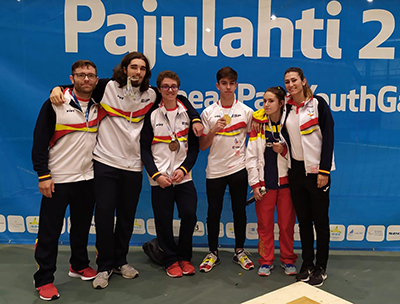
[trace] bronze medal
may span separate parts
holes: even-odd
[[[227,126],[231,121],[231,117],[229,115],[226,114],[222,117],[225,119]]]
[[[179,145],[178,141],[174,140],[169,143],[169,148],[171,151],[175,151],[178,150],[179,146]]]

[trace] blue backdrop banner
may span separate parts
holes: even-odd
[[[270,86],[283,85],[283,73],[289,66],[298,66],[302,68],[312,89],[327,100],[335,121],[335,154],[337,170],[332,173],[330,216],[331,224],[331,248],[379,250],[400,250],[400,188],[396,177],[400,169],[400,91],[399,29],[400,7],[397,1],[387,0],[373,1],[361,0],[357,1],[227,0],[146,0],[140,1],[82,0],[49,1],[39,0],[3,1],[0,11],[0,32],[2,40],[0,48],[1,96],[0,103],[3,113],[0,131],[0,243],[34,244],[38,229],[40,201],[37,176],[33,170],[30,157],[33,129],[40,108],[49,95],[50,89],[58,84],[69,83],[70,68],[73,62],[80,59],[89,59],[97,64],[99,77],[111,77],[113,69],[128,51],[141,51],[150,59],[154,84],[158,72],[168,69],[177,72],[181,79],[181,94],[185,94],[199,112],[218,99],[215,74],[219,68],[229,65],[239,73],[237,98],[254,109],[261,108],[263,92]],[[193,174],[199,199],[194,245],[207,246],[206,219],[205,170],[208,152],[200,152]],[[131,245],[139,245],[153,237],[155,233],[148,180],[144,179]],[[233,227],[229,195],[227,191],[221,221],[220,242],[221,246],[234,246]],[[253,204],[248,207],[247,246],[257,246],[257,221]],[[60,242],[69,242],[69,213],[67,212]],[[298,229],[296,225],[295,246],[299,247]],[[93,226],[89,242],[94,243],[95,231]]]

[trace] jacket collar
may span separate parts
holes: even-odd
[[[289,105],[296,106],[296,114],[298,114],[300,108],[304,107],[305,105],[310,99],[308,99],[304,101],[300,104],[298,104],[294,101],[292,97],[289,98],[291,99],[287,100],[287,102]]]

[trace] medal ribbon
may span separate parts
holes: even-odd
[[[281,138],[281,136],[280,131],[278,127],[280,126],[279,124],[275,125],[276,129],[276,131],[278,134],[278,138],[275,137],[271,122],[271,121],[268,115],[267,114],[268,124],[268,125],[270,129],[273,139],[279,143],[282,143]],[[270,142],[266,142],[266,147],[271,147],[274,145]],[[264,122],[264,137],[266,133],[266,125]]]
[[[237,99],[232,105],[228,114],[229,117],[232,118],[233,113],[235,105],[239,102],[238,101]],[[220,113],[221,119],[224,115],[223,112],[223,108],[221,102],[219,101],[216,103],[219,105],[220,109]]]
[[[92,104],[89,99],[85,114],[84,113],[86,122],[88,122],[90,108]],[[77,97],[76,96],[73,91],[74,90],[71,90],[72,96],[76,104],[81,111],[82,111],[82,109]]]
[[[140,97],[141,93],[140,91],[135,91],[133,86],[132,85],[131,81],[131,77],[127,77],[127,84],[123,89],[124,96],[128,96],[134,98],[134,99],[138,99]]]
[[[163,110],[162,112],[163,116],[166,123],[166,125],[170,138],[171,136],[171,141],[173,141],[177,140],[175,133],[176,119],[175,120],[174,130],[171,129],[170,122],[167,113],[166,114]],[[178,116],[178,113],[175,115]]]
[[[175,141],[178,143],[178,149],[174,151],[171,150],[171,152],[178,152],[180,147],[179,146],[180,145],[179,142],[176,137],[175,133],[175,129],[178,115],[179,107],[177,109],[176,118],[175,116],[174,130],[171,129],[171,127],[167,112],[165,107],[160,109],[162,110],[161,111],[162,115],[164,118],[169,135],[171,138],[171,142]],[[172,169],[173,171],[173,165],[175,162],[176,153],[174,153],[172,154],[173,160],[171,160],[167,169],[166,172],[170,178],[171,176],[172,178],[173,172],[169,171]]]

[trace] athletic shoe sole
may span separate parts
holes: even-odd
[[[182,271],[183,275],[189,276],[193,276],[195,273],[195,271],[191,272],[183,272]]]
[[[271,273],[270,271],[267,275],[267,273],[265,273],[261,272],[263,273],[258,272],[258,275],[263,277],[267,277],[271,275]]]
[[[43,297],[45,296],[40,295],[40,293],[39,294],[39,298],[45,301],[49,301],[58,299],[60,296],[60,295],[57,291],[57,294],[52,296],[51,298]],[[38,288],[34,288],[39,292],[40,292],[39,289]],[[35,284],[35,281],[32,282]]]
[[[316,285],[314,285],[308,284],[315,287],[319,287],[323,285],[325,280],[326,280],[328,276],[326,275],[322,277],[324,278],[323,279],[321,283]]]
[[[138,277],[139,275],[138,271],[133,277],[129,276],[126,276],[122,274],[122,272],[115,268],[113,271],[113,273],[115,273],[121,275],[123,278],[128,279],[133,279]]]
[[[109,282],[109,280],[112,274],[113,274],[113,270],[112,269],[108,276],[106,284],[104,286],[98,285],[95,286],[94,284],[96,280],[96,277],[94,280],[92,284],[92,285],[94,289],[104,289],[108,286]]]
[[[59,298],[61,296],[58,294],[56,295],[55,295],[51,298],[46,298],[39,295],[39,298],[43,300],[48,301],[54,300]]]
[[[296,280],[299,282],[308,282],[310,279],[310,277],[309,277],[305,279]]]
[[[272,264],[269,269],[270,271],[268,274],[263,272],[259,272],[259,271],[257,272],[259,276],[267,277],[271,275],[271,271],[274,269],[274,265]]]
[[[73,278],[79,278],[84,281],[86,281],[94,279],[97,276],[90,277],[86,277],[78,273],[73,272],[69,271],[68,275]]]
[[[307,282],[309,281],[311,276],[312,276],[312,272],[311,271],[308,275],[308,277],[304,279],[298,279],[296,276],[296,281]]]
[[[106,285],[102,286],[101,285],[93,286],[95,290],[96,289],[104,289],[108,286],[108,282],[107,281]]]
[[[213,268],[221,263],[221,261],[219,261],[215,263],[211,266],[212,267],[208,269],[206,268],[199,268],[199,271],[205,273],[210,272]]]
[[[240,266],[241,266],[241,268],[247,271],[250,270],[254,269],[254,265],[253,265],[248,268],[247,268],[240,263],[240,261],[238,261],[232,260],[232,262]]]
[[[183,276],[181,275],[172,275],[167,271],[166,270],[167,275],[172,278],[180,278]]]
[[[286,272],[286,270],[285,266],[281,264],[281,268],[285,270],[284,273],[289,276],[297,275],[297,272],[295,271],[290,272]]]

